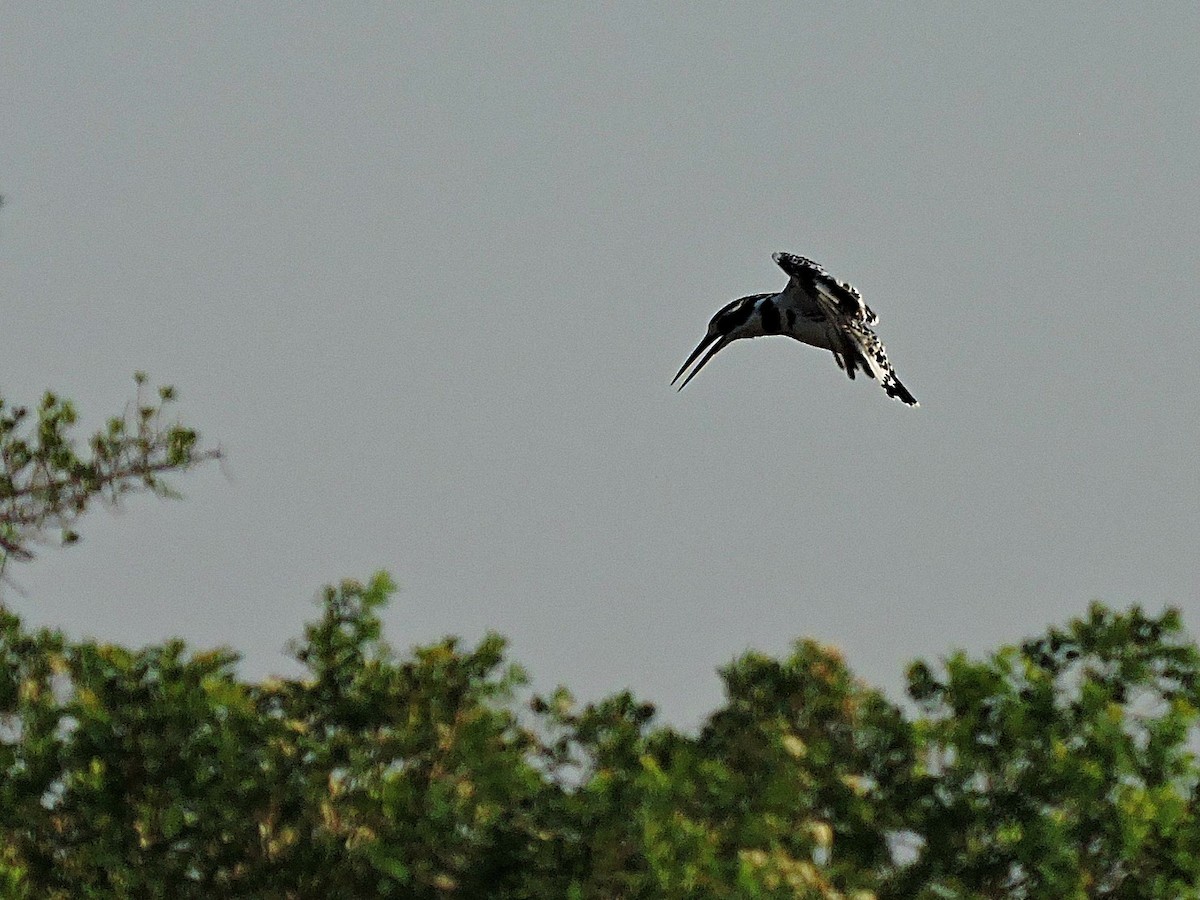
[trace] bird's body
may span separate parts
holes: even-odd
[[[735,340],[776,334],[786,336],[832,353],[839,366],[853,379],[860,368],[868,377],[878,380],[888,395],[912,406],[919,404],[897,378],[882,344],[870,327],[878,318],[852,286],[831,277],[821,266],[810,260],[790,253],[775,253],[773,259],[790,277],[783,291],[739,298],[718,311],[710,322],[707,335],[684,364],[672,383],[707,349],[707,353],[685,379],[679,390],[721,349]]]

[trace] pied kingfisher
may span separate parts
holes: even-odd
[[[707,334],[680,369],[671,384],[708,348],[708,352],[679,386],[680,391],[717,352],[735,340],[766,335],[784,335],[832,353],[836,361],[853,381],[859,367],[869,378],[878,379],[887,395],[913,407],[920,404],[898,379],[879,339],[869,326],[877,323],[877,317],[852,285],[832,278],[818,263],[795,254],[780,252],[771,257],[790,278],[781,292],[751,295],[735,300],[717,312],[710,322]]]

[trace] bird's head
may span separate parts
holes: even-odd
[[[680,390],[699,372],[716,353],[738,338],[748,336],[743,327],[753,315],[756,301],[762,294],[741,298],[726,306],[715,314],[709,323],[706,334],[676,375],[672,384],[682,376],[685,370],[703,354],[705,354],[680,386]]]

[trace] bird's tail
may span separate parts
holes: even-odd
[[[870,378],[878,380],[888,396],[896,399],[909,406],[919,406],[919,402],[897,377],[883,345],[875,334],[869,328],[861,327],[853,331],[853,337],[847,337],[839,362],[850,378],[854,378],[856,368],[861,368]]]
[[[899,400],[904,404],[915,407],[919,406],[919,402],[898,379],[893,371],[889,371],[887,375],[882,379],[881,383],[888,396]]]

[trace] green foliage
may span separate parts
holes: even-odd
[[[245,681],[230,650],[190,651],[180,640],[136,650],[29,628],[0,605],[0,896],[7,898],[137,897],[320,898],[362,897],[778,900],[782,898],[1200,898],[1200,764],[1200,652],[1183,634],[1178,613],[1116,612],[1094,604],[1086,617],[984,658],[955,654],[937,666],[917,661],[908,673],[913,716],[854,678],[838,651],[806,639],[781,660],[750,652],[721,670],[727,698],[695,735],[657,725],[653,706],[626,692],[580,707],[565,688],[522,704],[526,678],[494,633],[468,648],[451,638],[398,655],[383,641],[380,614],[396,589],[388,575],[326,588],[318,617],[291,648],[304,677]],[[140,373],[136,405],[93,437],[80,457],[68,435],[77,418],[70,402],[47,393],[34,418],[0,403],[0,561],[29,557],[28,544],[50,525],[74,541],[74,524],[96,497],[116,501],[134,489],[169,495],[161,476],[219,454],[199,449],[195,431],[163,421],[173,390],[146,404]]]
[[[783,660],[750,653],[721,670],[728,698],[695,735],[654,724],[655,709],[626,692],[580,708],[565,690],[521,704],[524,673],[505,661],[504,641],[494,634],[467,648],[451,638],[398,655],[382,642],[379,616],[395,586],[384,574],[326,589],[319,615],[292,649],[307,673],[297,679],[241,680],[229,651],[191,652],[179,641],[136,651],[27,629],[12,613],[0,613],[0,886],[5,897],[125,896],[515,898],[1195,897],[1200,874],[1195,803],[1200,771],[1193,753],[1200,657],[1172,611],[1157,618],[1093,607],[1088,617],[980,660],[956,654],[939,667],[915,663],[909,677],[921,713],[913,718],[853,677],[837,651],[804,640]]]
[[[73,402],[47,391],[31,417],[26,406],[9,406],[0,396],[0,574],[9,560],[30,560],[30,544],[42,536],[47,528],[57,528],[65,545],[79,541],[76,522],[96,498],[115,504],[132,491],[146,490],[163,497],[176,496],[163,476],[221,456],[218,449],[200,449],[197,431],[167,419],[167,412],[177,395],[171,386],[160,387],[153,402],[147,396],[147,375],[135,373],[137,389],[134,403],[120,416],[113,417],[87,441],[87,452],[81,453],[71,432],[78,420]]]
[[[0,755],[0,845],[6,846],[8,881],[34,897],[123,896],[313,897],[482,895],[523,879],[522,861],[536,837],[514,808],[532,802],[544,785],[527,759],[531,738],[506,706],[522,674],[503,664],[503,640],[490,635],[472,650],[460,650],[452,640],[420,650],[400,661],[380,642],[377,610],[393,588],[382,574],[366,585],[348,582],[326,593],[322,616],[295,649],[311,677],[251,684],[237,679],[234,655],[224,650],[190,655],[179,641],[134,652],[110,645],[68,642],[57,632],[28,633],[10,613],[0,613],[0,713],[4,718]]]
[[[927,843],[905,876],[903,896],[917,896],[917,885],[942,885],[954,893],[1014,897],[1196,897],[1200,874],[1200,828],[1194,812],[1200,773],[1195,756],[1200,658],[1195,645],[1184,639],[1176,610],[1153,619],[1137,607],[1122,615],[1094,603],[1087,618],[982,660],[953,655],[939,677],[921,662],[910,669],[910,691],[926,713],[914,725],[924,752],[924,782],[912,826]]]

